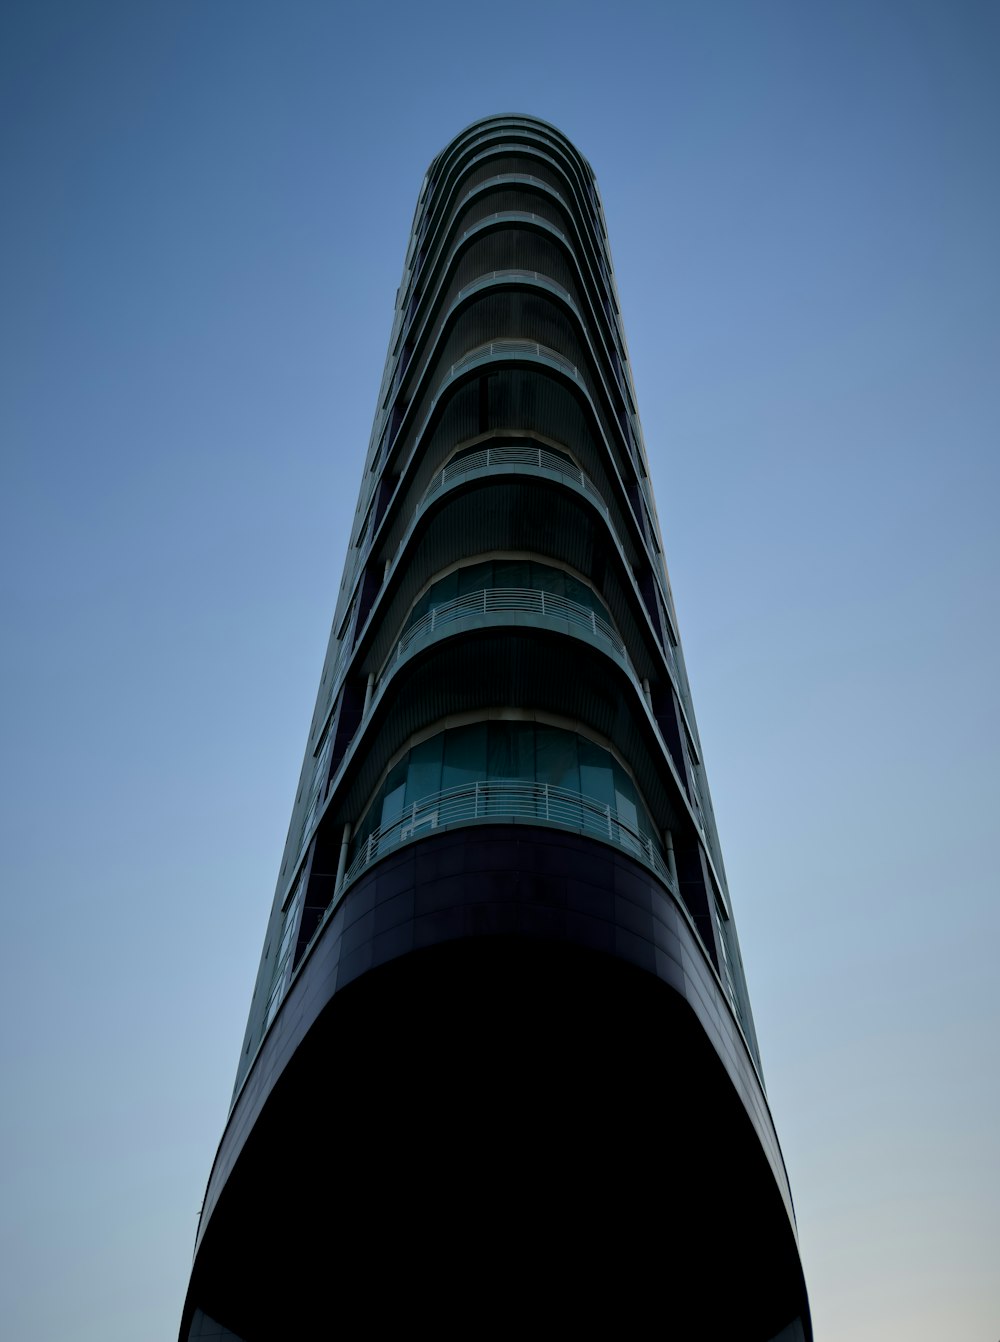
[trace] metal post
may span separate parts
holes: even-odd
[[[334,899],[339,893],[343,884],[346,867],[352,825],[348,823],[344,826],[335,882]]]
[[[642,689],[650,711],[652,712],[652,704],[650,684],[648,678],[642,678]]]
[[[370,706],[372,697],[375,677],[374,672],[370,672],[368,676],[363,707],[362,718],[367,714]]]
[[[664,829],[664,844],[668,870],[672,884],[679,892],[679,887],[672,833],[669,829]]]

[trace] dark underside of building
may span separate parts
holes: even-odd
[[[353,888],[288,998],[285,1029],[273,1031],[234,1112],[218,1158],[231,1166],[216,1204],[210,1206],[188,1298],[246,1342],[329,1335],[338,1327],[418,1326],[476,1331],[492,1327],[656,1327],[672,1338],[771,1339],[805,1313],[805,1291],[788,1209],[765,1151],[777,1152],[766,1114],[755,1124],[729,1064],[739,1054],[722,997],[700,968],[690,931],[641,865],[574,836],[521,827],[509,835],[492,826],[458,831],[389,857]]]

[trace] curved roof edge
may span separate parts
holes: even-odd
[[[434,156],[428,169],[428,174],[432,173],[444,157],[472,132],[487,129],[492,125],[501,126],[513,122],[523,123],[526,128],[539,128],[557,137],[563,144],[582,164],[591,178],[596,181],[596,175],[590,163],[568,136],[554,124],[543,119],[524,112],[508,112],[488,115],[472,121],[461,130]]]

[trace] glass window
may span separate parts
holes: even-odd
[[[490,815],[538,816],[584,830],[621,845],[644,860],[649,856],[646,836],[655,834],[631,778],[606,749],[575,733],[526,721],[479,722],[441,732],[416,746],[393,767],[356,831],[355,854],[378,825],[383,831],[377,850],[380,854],[440,824]],[[457,789],[442,811],[440,791]]]
[[[580,790],[586,796],[595,800],[603,805],[615,806],[615,795],[611,763],[608,753],[586,738],[578,737],[578,744],[580,775]]]
[[[602,605],[595,597],[594,593],[583,583],[570,575],[566,575],[565,592],[566,598],[579,604],[590,610],[595,610],[603,615],[604,609]]]
[[[462,596],[488,588],[493,587],[492,576],[492,565],[489,561],[462,567],[457,572],[458,595]]]
[[[365,834],[377,825],[384,827],[396,821],[401,814],[405,791],[408,761],[405,757],[393,767],[380,790],[380,795],[370,813],[373,818],[363,826]]]
[[[485,774],[490,778],[509,778],[513,776],[513,762],[511,754],[511,743],[509,735],[506,730],[507,724],[500,722],[489,722],[488,727],[488,749]]]
[[[439,734],[417,745],[409,754],[404,803],[408,807],[441,790],[442,762],[444,734]]]
[[[408,618],[406,627],[409,628],[423,617],[427,613],[431,606],[432,594],[433,589],[429,589],[416,602]]]
[[[511,755],[514,771],[511,776],[526,781],[535,782],[536,775],[535,727],[533,723],[521,722],[507,723],[511,736]]]
[[[485,777],[485,763],[487,755],[487,723],[481,722],[443,733],[444,744],[443,753],[442,788],[445,789],[479,781]]]
[[[525,579],[525,566],[524,561],[501,559],[494,562],[494,581],[497,588],[521,588],[529,585]]]
[[[580,792],[580,774],[578,754],[578,737],[574,734],[546,726],[536,726],[536,758],[537,780],[541,783]]]
[[[530,570],[530,577],[527,585],[535,589],[551,593],[558,596],[564,596],[567,576],[562,570],[555,569],[532,561],[529,566]]]

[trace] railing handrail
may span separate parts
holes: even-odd
[[[501,268],[480,274],[477,278],[464,286],[456,293],[454,301],[457,302],[469,294],[480,288],[485,287],[499,279],[527,279],[535,281],[543,287],[557,293],[573,303],[573,296],[568,289],[544,273],[533,270],[514,268]]]
[[[496,174],[473,187],[459,200],[454,208],[455,214],[472,199],[476,196],[484,193],[489,187],[502,183],[525,182],[540,186],[566,208],[571,208],[561,192],[554,186],[543,179],[529,173],[511,172]]]
[[[420,511],[436,493],[452,480],[466,473],[495,465],[534,464],[580,486],[587,495],[592,497],[604,517],[609,517],[609,511],[603,497],[588,476],[571,462],[542,448],[491,446],[478,453],[473,453],[456,461],[452,460],[434,475],[419,505]],[[348,640],[343,643],[329,672],[329,687],[324,708],[324,719],[328,712],[339,684],[340,671],[348,656],[353,644]],[[391,562],[395,561],[406,540],[405,534],[401,539]]]
[[[589,834],[628,852],[653,870],[670,889],[676,888],[658,841],[621,817],[615,807],[573,789],[515,779],[485,779],[434,792],[404,808],[400,816],[384,826],[377,826],[362,839],[346,870],[342,890],[352,883],[367,866],[402,844],[424,836],[443,826],[469,820],[491,821],[512,818],[547,821]]]
[[[421,501],[422,505],[452,480],[472,471],[496,466],[513,465],[534,465],[557,474],[579,486],[594,499],[603,515],[609,516],[608,507],[597,488],[586,474],[571,461],[541,447],[517,446],[496,446],[490,445],[477,452],[469,453],[460,458],[451,460],[435,473]]]
[[[572,372],[577,381],[581,376],[577,367],[573,362],[557,351],[538,342],[513,337],[493,339],[468,352],[452,364],[445,378],[446,381],[459,371],[480,359],[497,354],[518,352],[531,354],[554,363]]]
[[[428,632],[434,632],[437,627],[472,615],[521,611],[561,619],[588,630],[593,635],[601,635],[628,664],[628,655],[623,641],[611,624],[589,607],[565,597],[539,589],[494,587],[480,589],[435,606],[402,633],[376,680],[376,687],[380,685],[390,667],[401,658],[411,645]]]

